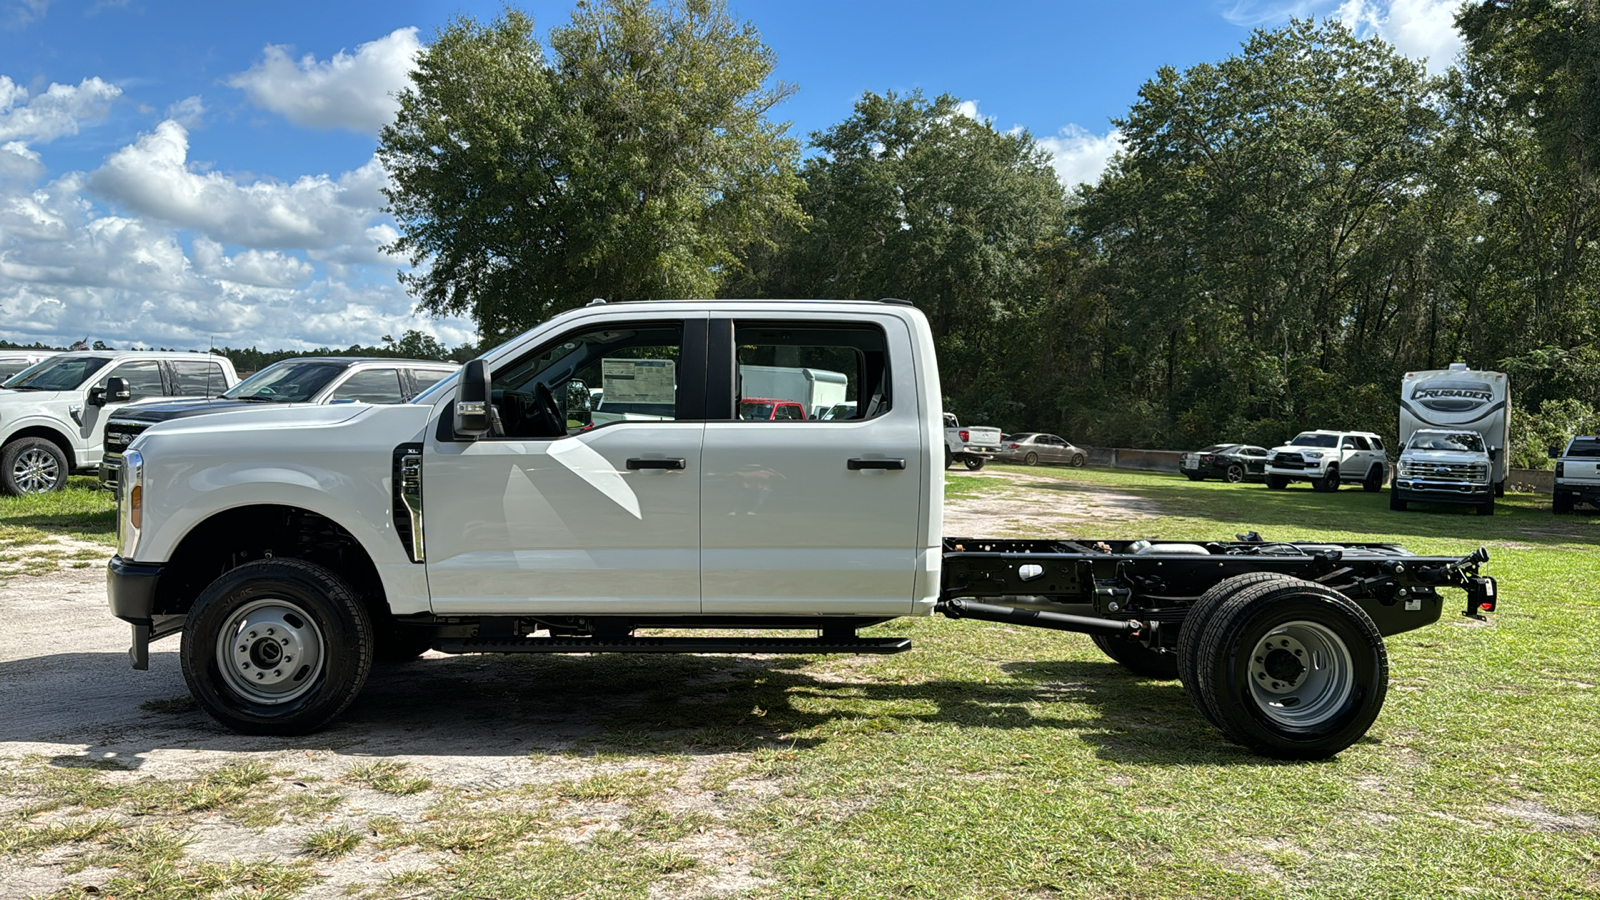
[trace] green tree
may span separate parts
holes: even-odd
[[[810,224],[785,234],[778,252],[756,255],[751,277],[729,285],[734,292],[758,295],[874,299],[889,296],[910,299],[928,315],[937,343],[944,388],[957,411],[970,416],[995,414],[1015,402],[998,365],[1013,350],[1022,319],[1043,291],[1045,248],[1065,234],[1064,192],[1045,155],[1027,132],[1003,133],[961,111],[957,98],[947,95],[929,101],[919,92],[906,95],[867,93],[856,103],[852,117],[811,137],[818,154],[805,163],[803,204]]]
[[[768,115],[793,89],[768,83],[775,59],[751,25],[734,20],[720,0],[595,0],[578,4],[568,25],[551,31],[549,59],[534,36],[532,19],[511,9],[487,27],[462,17],[444,28],[421,54],[394,123],[382,130],[378,154],[394,181],[386,195],[402,233],[391,249],[407,256],[417,269],[401,276],[426,312],[470,315],[488,342],[596,297],[631,299],[711,295],[738,262],[736,250],[760,243],[778,223],[798,221],[798,144]]]

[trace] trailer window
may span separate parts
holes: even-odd
[[[872,326],[824,327],[804,323],[734,322],[734,342],[736,350],[735,417],[746,421],[796,421],[819,422],[860,420],[885,414],[890,408],[886,339],[882,331]],[[764,405],[767,415],[751,414],[756,405]]]

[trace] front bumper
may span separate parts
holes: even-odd
[[[1493,484],[1406,478],[1396,476],[1394,483],[1396,492],[1399,498],[1407,501],[1479,504],[1493,497]]]
[[[1325,477],[1326,465],[1321,463],[1315,464],[1307,463],[1304,467],[1288,468],[1276,466],[1269,462],[1265,467],[1265,474],[1290,478],[1307,479],[1319,479]]]
[[[140,563],[113,556],[108,564],[107,587],[108,602],[112,615],[132,624],[133,638],[129,653],[132,668],[143,670],[148,668],[148,646],[150,641],[181,631],[185,617],[181,615],[159,614],[154,613],[157,584],[165,569],[162,564]]]

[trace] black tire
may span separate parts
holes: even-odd
[[[1031,466],[1034,466],[1038,464],[1038,454],[1034,452],[1028,452],[1023,459],[1024,464]]]
[[[1269,474],[1265,476],[1265,482],[1268,489],[1275,490],[1281,490],[1286,489],[1289,483],[1289,477]]]
[[[1170,680],[1178,678],[1178,666],[1176,654],[1169,652],[1158,652],[1147,647],[1135,640],[1119,637],[1100,635],[1091,635],[1092,642],[1107,656],[1137,675],[1153,679]]]
[[[1233,463],[1228,466],[1224,473],[1224,480],[1230,483],[1242,483],[1245,478],[1245,469],[1241,464]]]
[[[1552,511],[1559,514],[1570,513],[1573,509],[1573,500],[1571,495],[1558,492],[1554,492],[1552,499]]]
[[[1362,484],[1363,491],[1368,492],[1377,492],[1381,490],[1384,482],[1384,468],[1382,464],[1372,466]]]
[[[267,559],[248,563],[224,573],[203,591],[188,615],[180,649],[183,674],[195,700],[208,714],[232,731],[262,735],[300,735],[319,729],[345,709],[358,694],[370,671],[374,644],[372,622],[356,594],[345,582],[326,568],[296,559]]]
[[[66,485],[69,474],[69,464],[66,454],[54,442],[41,438],[27,437],[11,441],[0,453],[0,491],[10,495],[39,494],[62,490]]]
[[[1496,483],[1494,487],[1494,496],[1497,498],[1502,498],[1505,496],[1506,484],[1506,480],[1502,479],[1501,481]]]
[[[1494,498],[1491,493],[1491,496],[1476,506],[1475,511],[1476,515],[1481,516],[1491,516],[1494,514],[1495,504]]]
[[[1178,676],[1192,702],[1205,718],[1215,727],[1219,724],[1212,716],[1205,703],[1198,684],[1198,647],[1205,624],[1220,606],[1238,592],[1250,587],[1270,581],[1290,580],[1291,576],[1273,572],[1254,572],[1231,577],[1211,586],[1190,608],[1181,627],[1175,655]]]
[[[1398,488],[1395,487],[1390,490],[1390,502],[1389,504],[1391,511],[1406,511],[1408,508],[1408,501],[1401,498]]]
[[[1193,482],[1201,482],[1205,480],[1205,476],[1200,473],[1186,473],[1185,474],[1188,479]]]
[[[1325,474],[1322,478],[1313,480],[1313,489],[1319,492],[1336,492],[1340,486],[1340,472],[1337,465],[1330,465]]]
[[[954,464],[954,458],[952,453],[947,447],[945,451],[945,456],[944,467],[947,471]]]
[[[986,462],[983,457],[970,456],[965,459],[965,466],[968,471],[977,471],[982,469]]]
[[[1389,683],[1386,650],[1377,626],[1358,605],[1329,587],[1297,579],[1255,585],[1233,595],[1209,618],[1199,639],[1197,673],[1200,692],[1214,721],[1229,739],[1262,755],[1286,759],[1321,759],[1333,756],[1363,737],[1381,710]]]
[[[1073,467],[1083,467],[1086,463],[1086,456],[1081,453],[1073,455],[1070,461],[1070,465]]]

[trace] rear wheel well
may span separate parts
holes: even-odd
[[[171,556],[156,587],[155,614],[186,614],[202,591],[225,572],[252,561],[269,558],[294,558],[317,564],[338,575],[358,595],[377,623],[390,616],[382,583],[371,557],[350,532],[328,517],[301,508],[279,505],[261,505],[231,509],[216,514],[193,527]]]
[[[57,430],[46,426],[31,426],[18,430],[5,438],[4,444],[8,445],[14,441],[27,438],[39,438],[55,444],[65,456],[68,462],[68,468],[75,471],[82,465],[82,461],[78,459],[71,440]]]

